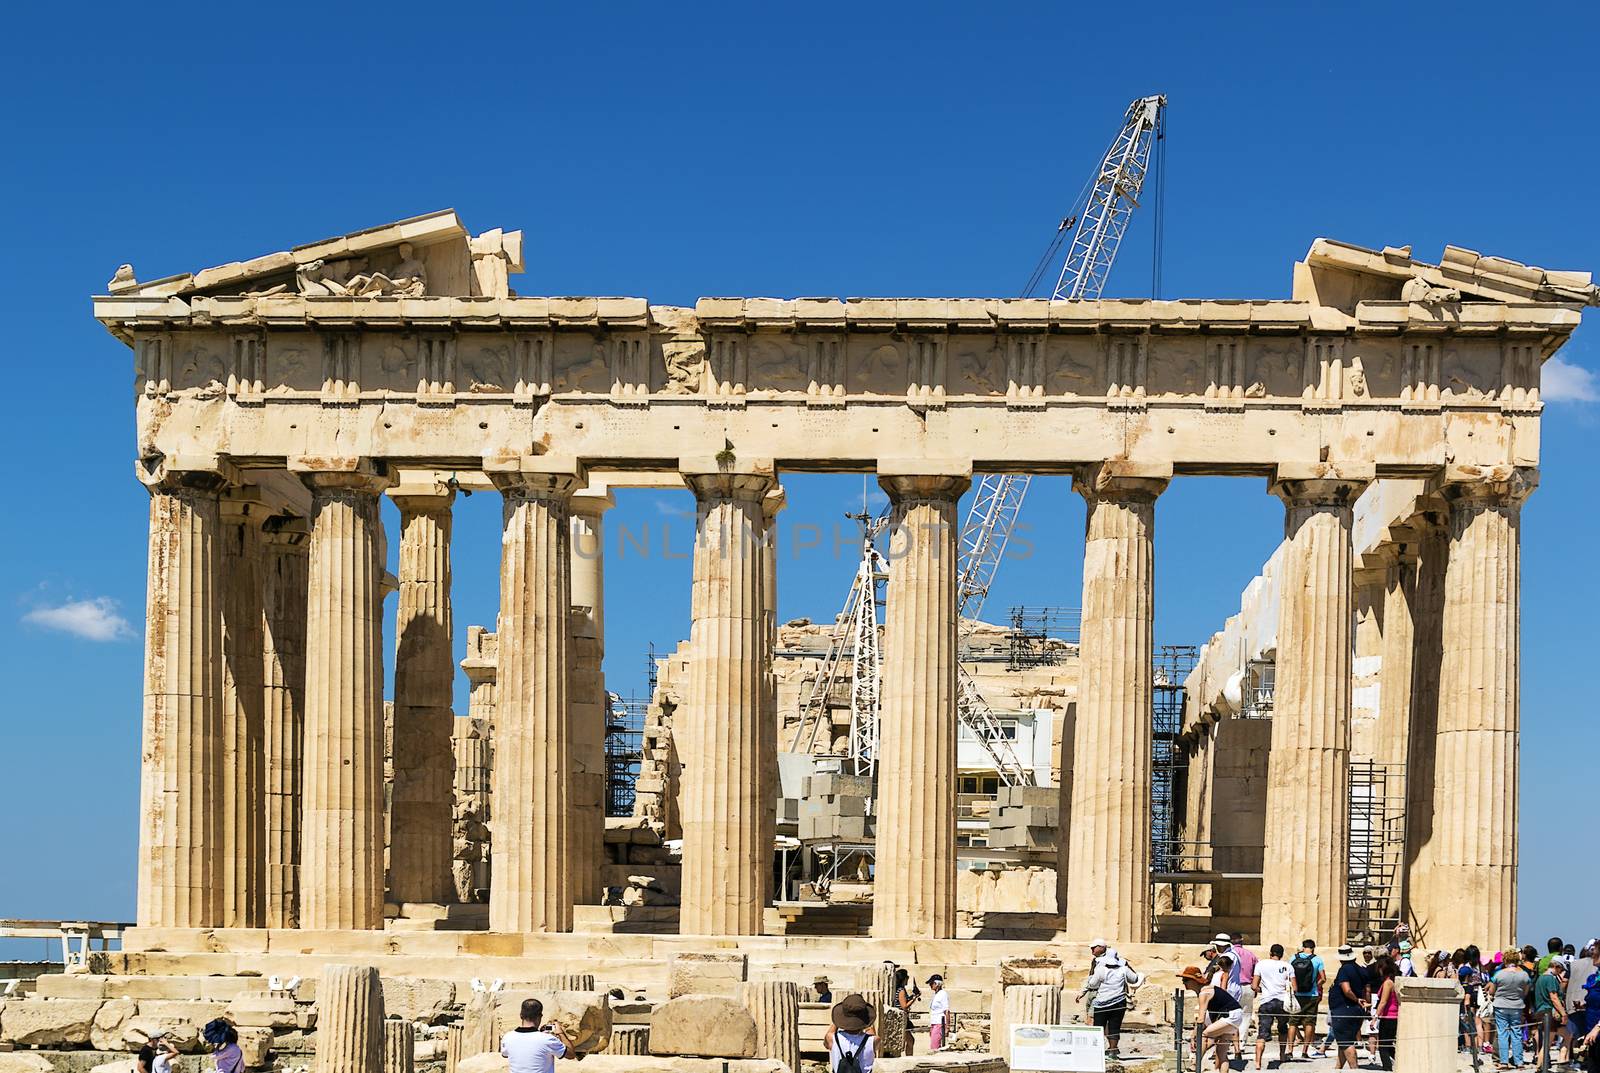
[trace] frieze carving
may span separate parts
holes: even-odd
[[[1489,400],[1517,406],[1539,405],[1538,378],[1547,347],[1532,336],[1479,337],[1305,334],[1301,336],[1005,333],[860,333],[761,332],[534,331],[303,329],[250,328],[139,332],[133,341],[137,389],[145,394],[199,392],[249,401],[303,391],[345,401],[379,392],[447,403],[455,394],[512,395],[522,400],[569,394],[598,394],[639,406],[653,395],[699,396],[737,407],[747,398],[794,398],[828,408],[850,397],[875,395],[938,408],[955,399],[1002,398],[1010,407],[1037,408],[1051,398],[1092,397],[1127,399],[1200,397],[1215,409],[1234,409],[1250,400],[1297,398],[1322,408],[1385,398],[1408,404],[1435,404],[1447,398]]]

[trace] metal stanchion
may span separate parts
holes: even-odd
[[[1552,1030],[1552,1011],[1543,1011],[1542,1017],[1541,1032],[1538,1044],[1540,1048],[1540,1058],[1539,1067],[1541,1071],[1549,1071]]]
[[[1183,1048],[1185,1032],[1184,1001],[1186,992],[1184,988],[1180,987],[1175,990],[1174,1001],[1174,1034],[1176,1073],[1184,1073]]]

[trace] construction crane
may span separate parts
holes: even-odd
[[[1072,238],[1054,290],[1053,300],[1097,299],[1101,294],[1134,210],[1138,207],[1153,150],[1163,138],[1166,98],[1157,94],[1133,101],[1127,108],[1122,125],[1024,288],[1023,297],[1032,294],[1068,236]],[[837,619],[825,660],[802,707],[790,751],[811,752],[836,692],[842,688],[845,662],[851,663],[849,758],[856,774],[874,774],[878,750],[880,657],[878,612],[889,567],[877,545],[889,522],[887,512],[878,516],[850,515],[863,525],[863,556],[843,612]],[[1028,475],[986,474],[979,477],[959,539],[957,607],[964,634],[978,617],[1013,532],[1031,479]],[[985,749],[1004,785],[1032,785],[1034,771],[1017,757],[1011,741],[969,674],[958,665],[957,713],[959,721]]]

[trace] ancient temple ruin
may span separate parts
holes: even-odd
[[[93,313],[133,354],[138,430],[134,470],[152,496],[137,923],[121,963],[171,970],[235,945],[289,970],[299,954],[558,956],[579,907],[601,901],[604,852],[602,519],[614,488],[688,486],[698,502],[690,633],[675,716],[682,848],[680,935],[740,938],[769,931],[780,719],[773,669],[778,562],[769,538],[787,471],[873,473],[892,501],[899,558],[889,580],[875,823],[879,843],[870,916],[874,942],[971,938],[957,929],[955,712],[955,506],[976,472],[1071,474],[1089,510],[1077,676],[1057,759],[1061,904],[1047,926],[1062,941],[1104,933],[1127,945],[1151,941],[1152,562],[1159,497],[1175,475],[1259,477],[1284,504],[1286,539],[1273,568],[1275,700],[1262,769],[1256,891],[1212,894],[1257,937],[1337,943],[1348,933],[1349,816],[1303,803],[1342,797],[1351,767],[1356,611],[1374,584],[1385,592],[1383,755],[1430,776],[1411,780],[1411,824],[1432,834],[1404,848],[1410,915],[1438,945],[1511,934],[1515,893],[1519,506],[1538,483],[1541,370],[1597,296],[1587,274],[1543,270],[1449,246],[1437,264],[1319,238],[1295,267],[1287,300],[702,299],[689,309],[640,298],[521,296],[508,285],[524,259],[520,232],[470,233],[449,210],[238,263],[145,283],[124,265]],[[451,710],[450,506],[462,488],[504,497],[500,619],[473,688],[478,730],[458,728]],[[1220,638],[1192,679],[1184,748],[1191,757],[1218,741],[1240,703]],[[487,881],[487,918],[451,935],[385,930],[385,904],[453,906]],[[384,624],[384,494],[400,507],[398,611]],[[398,643],[392,714],[393,783],[385,810],[381,637]],[[455,866],[456,845],[487,824],[491,859],[477,871]],[[1471,912],[1442,913],[1442,890],[1470,891]],[[479,749],[470,778],[457,769],[462,748]],[[1497,802],[1466,814],[1442,802]]]

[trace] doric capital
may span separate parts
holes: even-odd
[[[970,460],[954,459],[880,459],[877,468],[879,484],[895,504],[921,500],[957,500],[971,486],[972,468]]]
[[[484,472],[502,495],[517,495],[525,498],[570,500],[572,494],[586,483],[587,477],[583,466],[574,457],[559,455],[519,455],[484,460]]]
[[[1138,464],[1109,460],[1084,467],[1076,472],[1073,479],[1074,489],[1087,500],[1103,500],[1151,503],[1166,489],[1172,476],[1172,465]]]
[[[1500,467],[1448,467],[1438,486],[1438,493],[1452,505],[1462,504],[1477,507],[1519,507],[1537,487],[1539,478],[1538,469],[1531,467],[1504,466]]]
[[[592,485],[574,493],[571,500],[571,512],[586,519],[598,520],[609,510],[615,506],[614,494],[608,490],[595,490]]]
[[[151,494],[168,494],[181,493],[219,495],[226,487],[242,484],[238,470],[225,455],[170,456],[157,456],[137,460],[135,464],[136,476]]]
[[[777,486],[775,466],[771,459],[742,459],[734,457],[731,450],[713,458],[681,457],[679,468],[682,479],[699,500],[760,500]]]
[[[315,493],[345,491],[375,495],[380,494],[393,483],[384,463],[360,457],[325,457],[297,456],[288,459],[287,470],[297,476]]]
[[[1279,465],[1268,489],[1289,507],[1351,507],[1375,477],[1375,467],[1370,463],[1285,463]]]
[[[775,485],[763,496],[762,505],[764,517],[769,526],[775,521],[776,517],[787,505],[785,491],[780,485]]]
[[[403,515],[420,515],[448,513],[452,507],[457,485],[455,481],[446,475],[438,473],[419,473],[409,472],[386,491]]]

